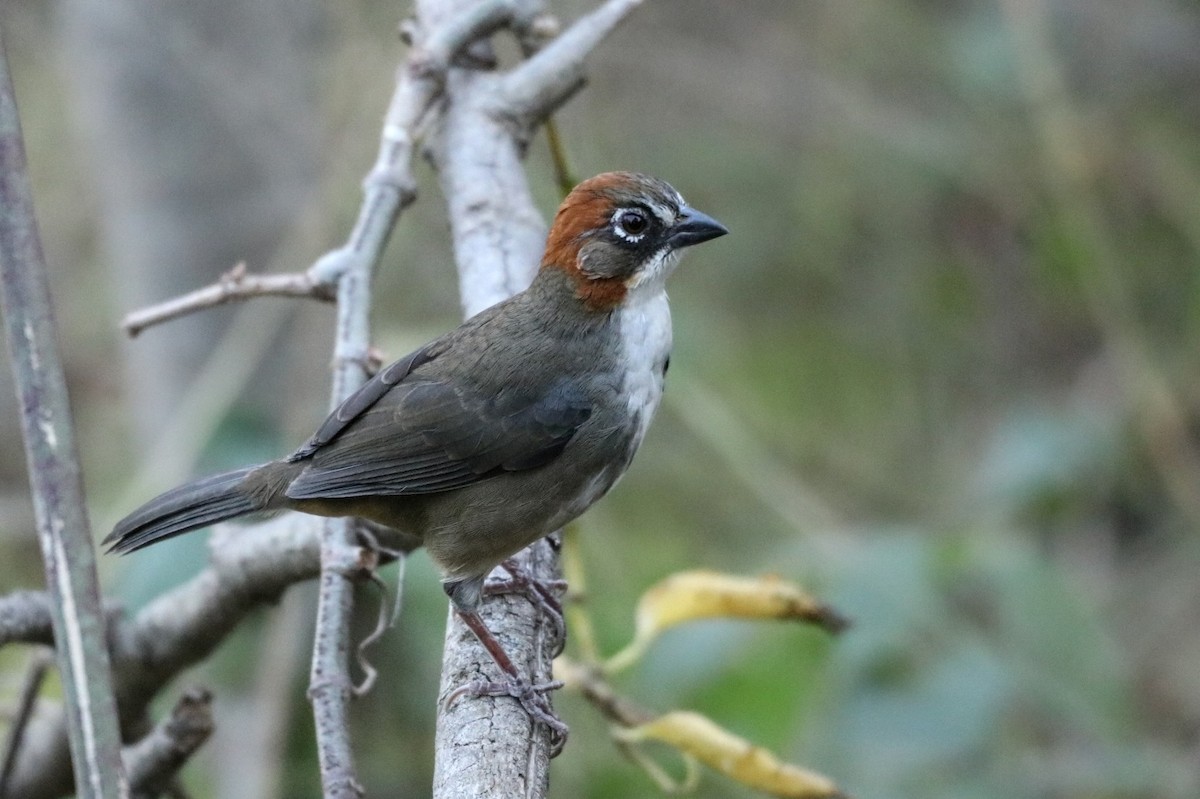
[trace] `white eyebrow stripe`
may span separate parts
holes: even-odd
[[[664,205],[653,201],[647,201],[646,204],[663,225],[670,225],[674,223],[676,214],[675,211]]]

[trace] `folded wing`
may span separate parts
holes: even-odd
[[[306,461],[308,465],[292,482],[285,493],[293,499],[339,498],[433,493],[463,487],[503,472],[537,468],[555,459],[591,413],[590,403],[566,380],[542,387],[505,387],[491,394],[463,381],[425,377],[413,371],[437,356],[422,349],[382,371],[332,414],[308,443],[290,458],[293,462]]]

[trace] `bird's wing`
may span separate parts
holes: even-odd
[[[286,459],[290,463],[307,459],[338,436],[352,423],[381,399],[388,391],[408,377],[412,371],[440,354],[439,341],[434,341],[398,360],[376,373],[371,379],[348,397],[332,412],[304,445]]]
[[[488,393],[468,382],[413,373],[419,366],[435,358],[437,353],[426,348],[386,368],[341,405],[290,460],[309,462],[285,492],[292,499],[307,499],[432,493],[462,487],[502,472],[535,468],[553,460],[591,413],[591,404],[566,381],[537,389],[505,386]]]

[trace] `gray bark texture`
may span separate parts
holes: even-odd
[[[446,77],[444,112],[427,144],[448,207],[464,315],[468,317],[528,286],[539,264],[546,233],[545,222],[534,204],[521,163],[529,140],[542,122],[582,86],[584,58],[636,6],[639,0],[611,0],[571,25],[563,34],[509,72],[453,67]],[[507,698],[461,700],[439,706],[433,792],[435,799],[545,796],[549,785],[550,733],[543,725],[534,724],[517,702]],[[559,647],[553,626],[533,603],[518,595],[492,597],[480,610],[483,620],[505,648],[514,664],[535,684],[550,681],[552,653]],[[446,696],[465,683],[495,680],[495,665],[454,613],[449,613],[443,660],[441,695]],[[490,0],[418,0],[418,28],[435,26],[448,17],[479,12]],[[516,556],[523,570],[537,580],[561,579],[555,550],[543,540]],[[513,2],[512,30],[528,51],[534,49],[533,34],[543,10],[540,2]],[[471,53],[480,63],[489,63],[487,50],[478,48]]]
[[[94,553],[65,377],[58,351],[55,323],[46,265],[36,219],[21,130],[6,54],[0,43],[0,302],[18,397],[28,472],[47,587],[59,674],[66,700],[66,724],[78,797],[85,799],[114,799],[128,794],[120,753],[120,737]]]

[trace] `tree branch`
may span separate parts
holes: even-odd
[[[582,82],[581,61],[614,25],[637,4],[636,0],[611,0],[597,12],[581,19],[557,41],[508,75],[461,68],[451,69],[446,81],[447,104],[430,144],[430,157],[438,173],[450,220],[464,316],[470,316],[529,285],[545,243],[546,226],[532,199],[520,161],[533,129]],[[439,707],[433,792],[436,799],[456,799],[481,795],[544,796],[547,790],[550,740],[545,727],[533,724],[517,703],[500,699],[476,699]],[[557,632],[532,604],[516,595],[491,598],[480,610],[486,624],[505,644],[511,659],[534,683],[548,681]],[[441,692],[444,697],[466,681],[492,677],[492,662],[452,611],[446,635]],[[544,540],[516,556],[524,570],[538,580],[558,579],[557,554]],[[418,0],[418,14],[426,25],[470,11],[479,0]],[[529,2],[513,20],[529,25],[535,20],[545,27],[540,3]]]
[[[210,564],[192,579],[155,599],[132,618],[111,617],[109,637],[118,707],[127,729],[133,729],[145,716],[151,702],[161,689],[187,668],[205,659],[255,609],[275,603],[289,586],[316,577],[320,571],[318,525],[298,514],[284,514],[261,525],[219,525],[210,540]],[[70,774],[49,767],[66,755],[65,723],[60,711],[55,718],[39,726],[36,736],[21,750],[12,780],[12,795],[30,799],[46,799],[70,792]],[[0,619],[7,619],[9,609],[19,610],[24,621],[7,629],[0,627],[0,642],[42,642],[49,636],[48,601],[42,593],[24,592],[0,599]],[[410,549],[415,542],[379,529],[381,548]]]
[[[80,797],[116,797],[125,790],[115,703],[112,692],[98,583],[65,380],[56,347],[52,306],[44,258],[37,229],[20,125],[6,57],[0,42],[0,296],[19,403],[38,534],[52,605],[58,665],[66,696],[73,765]]]
[[[639,4],[643,0],[609,0],[598,8],[576,21],[561,35],[503,78],[498,110],[509,114],[530,127],[543,121],[583,85],[585,78],[585,59]]]
[[[479,4],[472,13],[446,19],[442,25],[424,26],[404,67],[400,71],[384,124],[376,163],[364,182],[364,199],[356,225],[345,246],[326,255],[309,271],[322,277],[336,273],[338,284],[338,312],[332,404],[336,407],[366,379],[369,344],[370,283],[401,210],[415,199],[415,180],[412,174],[413,150],[420,124],[442,90],[446,70],[457,55],[475,39],[496,29],[513,14],[514,0],[488,0]],[[326,797],[356,797],[363,792],[356,779],[348,731],[348,705],[355,692],[349,675],[350,621],[356,564],[362,557],[354,520],[334,519],[323,522],[318,613],[309,694],[314,708],[321,775]]]
[[[189,689],[179,700],[168,717],[154,727],[150,733],[124,751],[124,756],[128,769],[132,799],[156,799],[170,786],[181,768],[209,737],[214,727],[211,705],[211,694],[205,689]]]
[[[317,280],[311,273],[255,275],[248,273],[244,263],[240,263],[220,277],[216,283],[162,303],[130,313],[121,323],[122,329],[131,337],[135,337],[147,328],[195,312],[231,302],[264,296],[303,297],[332,302],[335,298],[335,285]]]

